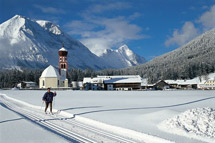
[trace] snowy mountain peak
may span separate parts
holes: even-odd
[[[52,22],[43,20],[37,20],[36,22],[42,27],[46,30],[47,30],[53,33],[54,34],[58,35],[62,34],[61,30],[60,30],[59,26],[54,25]]]
[[[134,55],[135,55],[137,54],[133,53],[133,51],[129,49],[127,45],[125,45],[121,46],[118,50],[118,52],[122,53],[129,57],[133,59]]]
[[[21,18],[26,19],[26,17],[19,15],[16,15],[10,19],[17,19]]]
[[[133,52],[133,51],[129,49],[127,45],[122,45],[124,46],[118,47],[120,48],[115,50],[111,49],[106,49],[102,55],[100,57],[105,61],[108,63],[113,63],[111,64],[115,67],[121,68],[133,66],[145,63],[147,61],[144,58],[134,53]],[[113,61],[115,62],[112,62]]]
[[[1,36],[5,35],[9,35],[13,33],[10,32],[14,31],[13,32],[17,33],[20,29],[25,23],[25,19],[22,17],[18,15],[15,15],[15,16],[1,24],[1,28],[0,33]]]
[[[15,16],[10,19],[15,19],[23,17],[20,15],[15,15]]]
[[[124,51],[129,50],[130,50],[127,45],[124,44],[124,45],[119,48],[119,50],[126,50]]]

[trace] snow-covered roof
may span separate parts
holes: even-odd
[[[141,83],[141,79],[137,78],[112,78],[114,79],[104,80],[104,83]]]
[[[118,75],[114,76],[97,76],[97,78],[105,78],[103,79],[110,78],[140,78],[140,79],[142,78],[138,75]]]
[[[141,83],[141,77],[138,75],[120,75],[116,76],[98,76],[93,78],[89,77],[84,78],[83,83],[104,83],[102,82],[107,83]]]
[[[141,86],[147,86],[148,84],[148,80],[149,79],[145,78],[143,80],[142,78]]]
[[[124,76],[111,76],[103,81],[105,82],[103,83],[141,83],[142,81],[140,76],[138,75],[126,75]]]
[[[166,83],[171,84],[184,85],[198,84],[200,81],[198,80],[192,79],[194,80],[165,80]]]
[[[41,78],[45,78],[50,77],[56,78],[60,77],[59,74],[58,70],[56,69],[51,65],[45,69],[42,73]]]
[[[67,51],[63,46],[60,50],[59,48],[59,51]]]
[[[83,83],[103,83],[103,79],[102,78],[98,78],[94,77],[96,78],[87,77],[83,79]]]
[[[24,83],[29,84],[35,84],[37,82],[27,81],[23,81]]]

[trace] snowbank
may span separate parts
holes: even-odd
[[[191,138],[197,139],[203,141],[209,142],[210,143],[215,142],[215,108],[212,108],[207,107],[203,108],[197,108],[188,110],[170,119],[168,119],[162,122],[158,125],[158,128],[167,132],[184,136]]]

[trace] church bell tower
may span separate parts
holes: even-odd
[[[66,79],[67,77],[67,72],[68,68],[67,57],[68,52],[64,47],[64,43],[62,47],[59,51],[59,72],[61,76],[61,79]]]

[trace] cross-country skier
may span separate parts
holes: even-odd
[[[45,111],[46,115],[48,113],[46,112],[49,105],[50,105],[50,113],[53,114],[52,111],[52,105],[53,97],[57,96],[56,95],[56,92],[52,93],[54,92],[50,92],[50,88],[47,88],[48,91],[45,93],[42,99],[44,102],[45,100]]]

